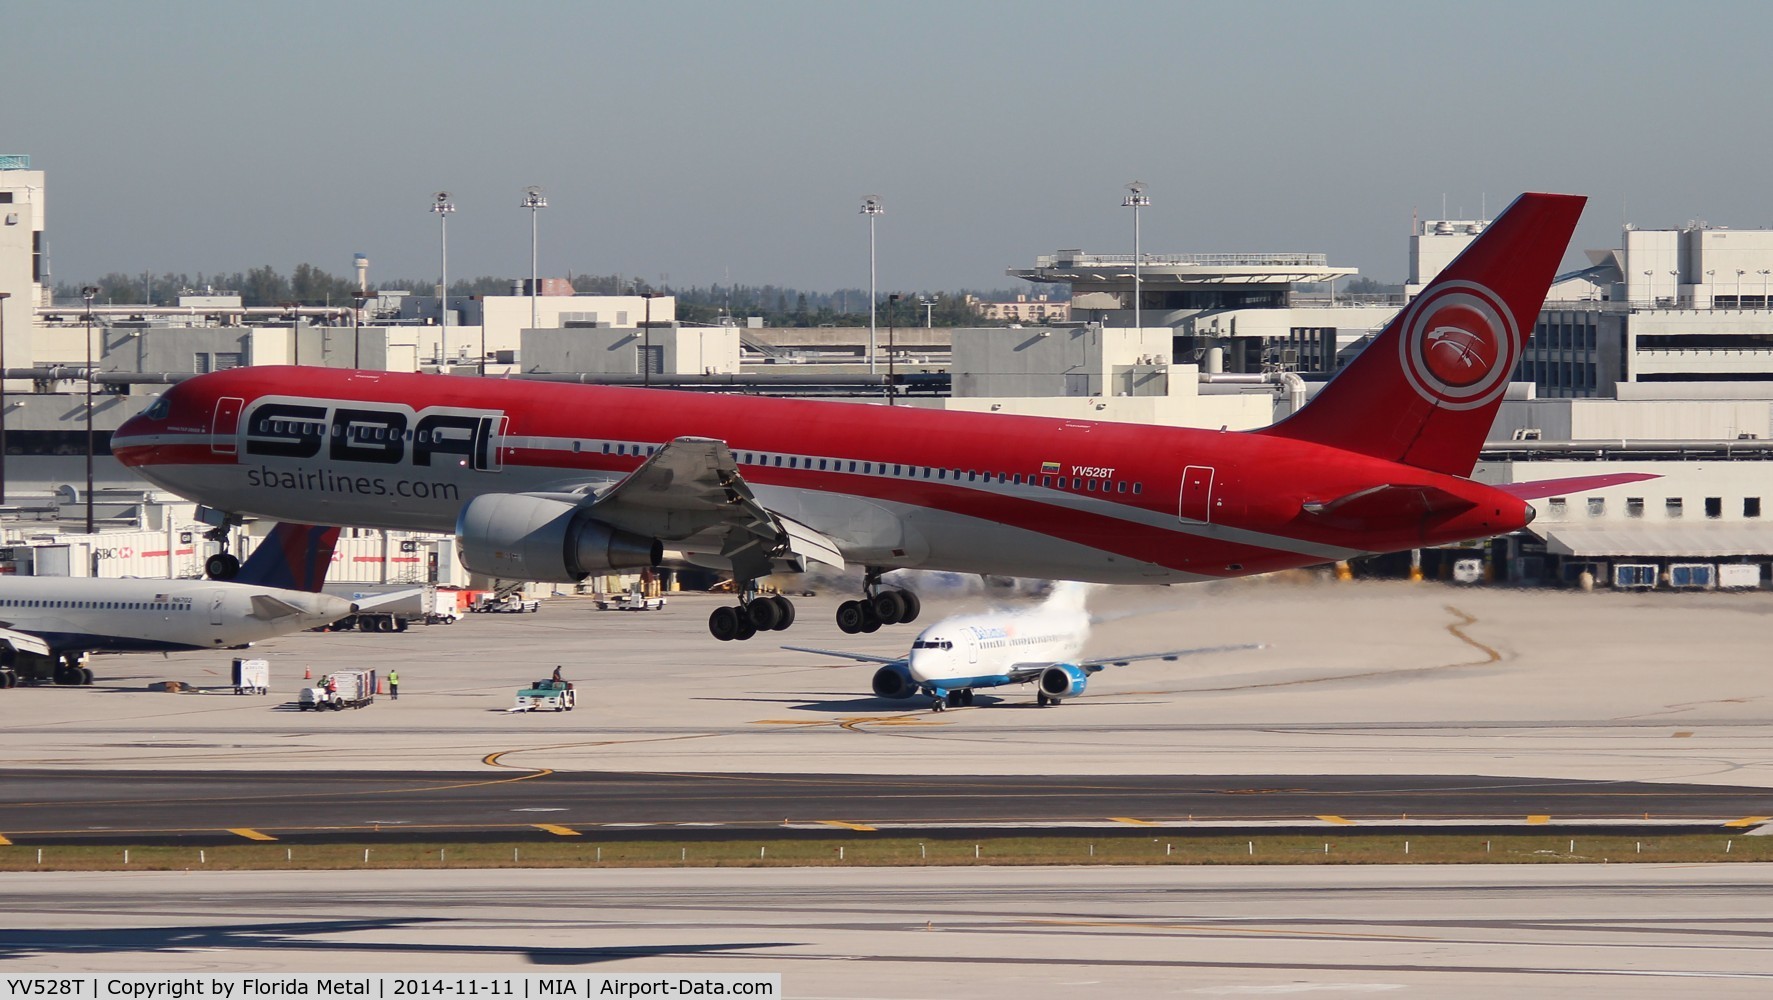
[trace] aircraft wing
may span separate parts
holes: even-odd
[[[47,656],[51,655],[49,646],[46,641],[36,635],[7,628],[0,627],[0,639],[10,644],[13,649],[42,656]]]
[[[250,600],[252,607],[251,617],[266,621],[273,621],[293,615],[303,614],[301,609],[275,597],[263,594],[254,594]]]
[[[1118,656],[1092,658],[1080,661],[1077,665],[1091,672],[1097,672],[1109,666],[1123,666],[1137,661],[1154,660],[1174,661],[1186,656],[1223,652],[1263,649],[1265,644],[1251,643],[1249,644],[1233,644],[1158,652],[1140,653]]]
[[[1075,665],[1090,673],[1099,672],[1109,666],[1120,666],[1144,660],[1159,660],[1174,661],[1186,656],[1264,648],[1264,644],[1230,644],[1216,646],[1091,658],[1078,661]],[[1012,682],[1031,681],[1053,664],[1049,662],[1026,662],[1016,664],[1007,672]]]
[[[783,649],[810,653],[851,660],[867,663],[892,664],[900,664],[904,662],[904,657],[887,657],[844,651],[784,645]]]
[[[593,500],[592,509],[599,520],[621,529],[662,540],[691,553],[701,549],[731,564],[736,575],[752,579],[780,571],[803,572],[809,560],[842,569],[846,563],[835,542],[817,531],[779,515],[760,504],[741,475],[730,450],[723,440],[682,436],[664,445],[634,472]]]

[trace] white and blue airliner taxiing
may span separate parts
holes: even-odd
[[[1260,648],[1260,644],[1236,644],[1083,659],[1082,654],[1093,620],[1085,606],[1086,585],[1061,582],[1046,600],[1034,607],[949,617],[922,630],[905,656],[891,657],[791,645],[782,648],[882,665],[873,676],[872,689],[878,697],[897,700],[928,696],[934,711],[971,705],[976,689],[1035,683],[1037,704],[1044,707],[1084,694],[1090,677],[1105,668],[1145,660],[1176,660],[1184,656]]]

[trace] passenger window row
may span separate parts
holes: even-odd
[[[853,473],[862,475],[958,482],[974,482],[1037,486],[1044,488],[1086,492],[1116,493],[1142,495],[1143,482],[1091,478],[968,470],[866,461],[820,458],[748,451],[734,451],[734,457],[741,466],[753,466]],[[605,455],[652,456],[660,446],[635,443],[603,441],[600,452]],[[574,440],[572,448],[575,453],[583,452],[585,442]]]

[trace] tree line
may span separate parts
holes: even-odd
[[[728,316],[740,321],[756,315],[771,327],[859,326],[868,323],[868,291],[862,288],[820,292],[773,285],[720,285],[672,287],[628,275],[570,275],[575,292],[582,295],[667,294],[675,296],[680,322],[713,324]],[[107,274],[93,282],[95,303],[176,305],[181,295],[240,295],[243,306],[336,306],[353,304],[358,293],[355,278],[336,276],[305,262],[287,276],[268,265],[231,273]],[[1042,286],[1038,292],[1002,290],[879,293],[876,309],[878,326],[975,326],[983,322],[965,301],[969,294],[986,301],[1011,301],[1019,294],[1048,294],[1057,300],[1066,297],[1065,286]],[[458,298],[511,294],[512,279],[485,276],[451,281],[448,294]],[[436,282],[406,279],[378,282],[375,290],[434,295]],[[81,285],[63,282],[54,287],[55,301],[74,304],[81,300]]]

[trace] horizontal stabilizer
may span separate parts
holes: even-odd
[[[1303,513],[1330,521],[1357,523],[1371,521],[1391,522],[1434,514],[1452,515],[1471,508],[1474,503],[1433,486],[1387,484],[1362,490],[1325,502],[1307,502],[1302,507]]]
[[[1531,500],[1661,478],[1658,474],[1640,473],[1615,473],[1608,474],[1543,480],[1497,485],[1496,489],[1522,500]]]
[[[39,637],[31,634],[10,629],[0,628],[0,640],[10,644],[13,649],[42,656],[50,656],[50,649],[46,641]]]
[[[259,594],[251,597],[252,612],[251,617],[266,621],[272,621],[303,613],[301,609],[270,595]]]

